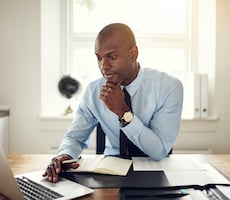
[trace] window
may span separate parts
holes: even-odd
[[[135,34],[139,51],[139,55],[138,59],[142,67],[151,67],[168,73],[178,77],[184,82],[184,74],[192,72],[199,73],[207,73],[209,77],[209,97],[214,96],[215,47],[215,0],[117,0],[66,0],[62,2],[63,11],[62,16],[63,22],[62,27],[62,55],[61,74],[70,74],[81,82],[83,90],[82,93],[89,82],[101,76],[97,65],[97,61],[94,52],[94,41],[99,30],[109,23],[118,22],[125,23],[131,27]],[[184,100],[184,111],[188,110],[191,101]],[[213,111],[212,100],[210,100],[210,105]],[[189,93],[186,96],[193,98]],[[184,86],[186,92],[186,83]]]
[[[66,47],[68,49],[66,57],[69,69],[69,73],[79,75],[87,82],[95,78],[99,75],[96,60],[94,54],[94,42],[96,35],[101,28],[110,23],[115,22],[120,22],[125,23],[131,27],[135,33],[139,50],[139,60],[142,66],[146,66],[162,70],[171,73],[176,73],[190,70],[190,54],[191,40],[190,36],[191,24],[191,4],[190,0],[131,0],[118,0],[114,1],[110,0],[72,0],[69,5],[67,13],[69,13],[67,24],[69,32],[67,35],[69,41]]]

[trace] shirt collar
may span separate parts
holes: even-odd
[[[131,97],[132,96],[133,96],[139,87],[143,79],[144,75],[143,69],[141,67],[139,63],[138,62],[139,69],[137,77],[132,81],[129,85],[125,86],[127,90]]]

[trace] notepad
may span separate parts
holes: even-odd
[[[103,155],[87,155],[89,156],[84,156],[77,162],[81,165],[76,169],[71,169],[66,172],[86,172],[93,173],[106,174],[113,175],[126,176],[132,163],[132,160],[128,159],[118,158],[120,157],[108,156],[104,157]]]

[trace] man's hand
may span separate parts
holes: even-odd
[[[108,108],[110,110],[120,117],[122,117],[123,113],[130,110],[129,109],[129,108],[125,102],[124,94],[120,87],[120,84],[117,85],[111,82],[106,82],[106,83],[102,88],[99,97],[105,104]]]
[[[51,162],[46,169],[45,173],[43,175],[44,177],[47,176],[48,181],[55,183],[58,182],[59,174],[60,173],[64,170],[66,170],[72,168],[76,168],[80,165],[76,162],[74,162],[69,164],[65,164],[65,166],[64,168],[62,163],[63,161],[73,159],[68,155],[59,155],[61,156],[54,157]]]

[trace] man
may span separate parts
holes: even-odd
[[[128,140],[132,142],[141,152],[155,160],[160,160],[167,156],[169,151],[173,147],[179,131],[183,99],[183,88],[180,81],[161,72],[154,70],[141,67],[137,60],[138,54],[138,50],[133,32],[129,27],[124,24],[118,23],[108,25],[101,30],[98,35],[95,42],[95,53],[98,61],[98,65],[103,77],[89,84],[89,85],[76,113],[75,118],[70,128],[66,134],[58,150],[57,156],[53,159],[43,175],[48,177],[49,182],[58,182],[58,175],[62,169],[62,161],[78,157],[87,146],[90,135],[99,122],[106,135],[106,147],[104,153],[106,155],[120,155],[120,145],[123,141],[122,139],[120,143],[120,129],[127,136]],[[124,86],[131,98],[131,105],[126,101],[125,97]],[[78,167],[78,163],[73,163],[69,167]]]

